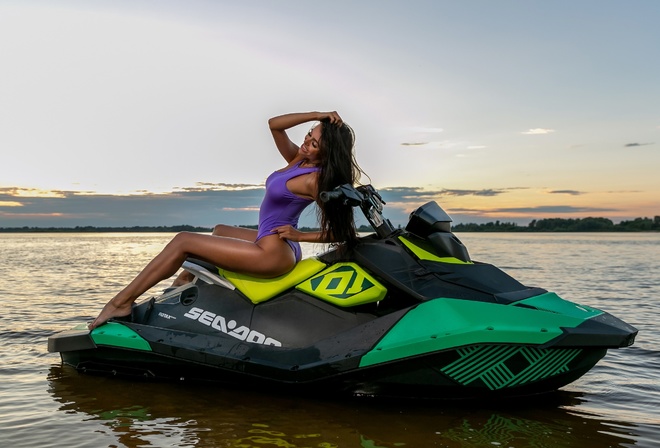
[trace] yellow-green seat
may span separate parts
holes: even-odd
[[[312,257],[301,261],[288,273],[278,277],[272,278],[258,278],[247,275],[219,269],[219,273],[228,280],[240,291],[254,303],[261,303],[294,286],[317,273],[327,265],[316,258]]]

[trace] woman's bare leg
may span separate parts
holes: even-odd
[[[247,241],[254,242],[258,234],[257,230],[246,228],[231,226],[222,224],[218,224],[214,228],[211,235],[239,239]],[[195,275],[185,270],[184,269],[175,279],[171,286],[176,287],[192,282]]]
[[[226,269],[241,272],[247,272],[265,277],[274,277],[288,272],[295,264],[295,256],[287,243],[276,235],[267,236],[261,239],[257,243],[239,239],[183,232],[176,235],[167,245],[128,285],[106,304],[97,318],[88,326],[91,330],[111,318],[127,316],[131,313],[132,303],[141,295],[160,281],[166,279],[174,274],[189,255],[194,255]]]

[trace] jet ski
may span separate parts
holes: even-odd
[[[213,381],[279,390],[336,395],[443,399],[532,395],[553,391],[575,381],[591,369],[611,349],[632,346],[638,330],[607,312],[565,300],[547,289],[526,286],[491,264],[472,260],[467,249],[451,230],[451,217],[435,202],[429,202],[411,213],[406,228],[396,228],[383,215],[384,200],[371,185],[343,185],[320,196],[323,201],[341,201],[348,206],[360,208],[375,232],[362,237],[354,247],[330,247],[326,252],[300,261],[291,272],[277,278],[265,279],[225,270],[191,258],[182,267],[195,274],[195,281],[135,304],[129,318],[115,319],[89,332],[84,324],[50,336],[47,350],[60,353],[63,362],[82,372],[164,380]]]

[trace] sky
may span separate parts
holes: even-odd
[[[335,110],[356,130],[356,159],[387,203],[384,213],[395,225],[405,225],[409,212],[429,201],[437,201],[457,223],[504,221],[525,225],[533,219],[603,217],[616,221],[660,215],[660,60],[658,56],[660,1],[563,0],[363,1],[338,0],[330,2],[248,0],[239,2],[214,0],[0,1],[0,227],[33,227],[255,224],[267,175],[286,165],[273,144],[266,120],[287,112]],[[288,133],[300,142],[310,125],[300,125]],[[313,226],[316,218],[311,206],[300,224]]]

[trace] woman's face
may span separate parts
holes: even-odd
[[[322,124],[318,124],[309,131],[306,135],[300,149],[301,154],[311,163],[317,163],[320,159],[319,154],[320,148],[319,144],[321,135],[321,128]]]

